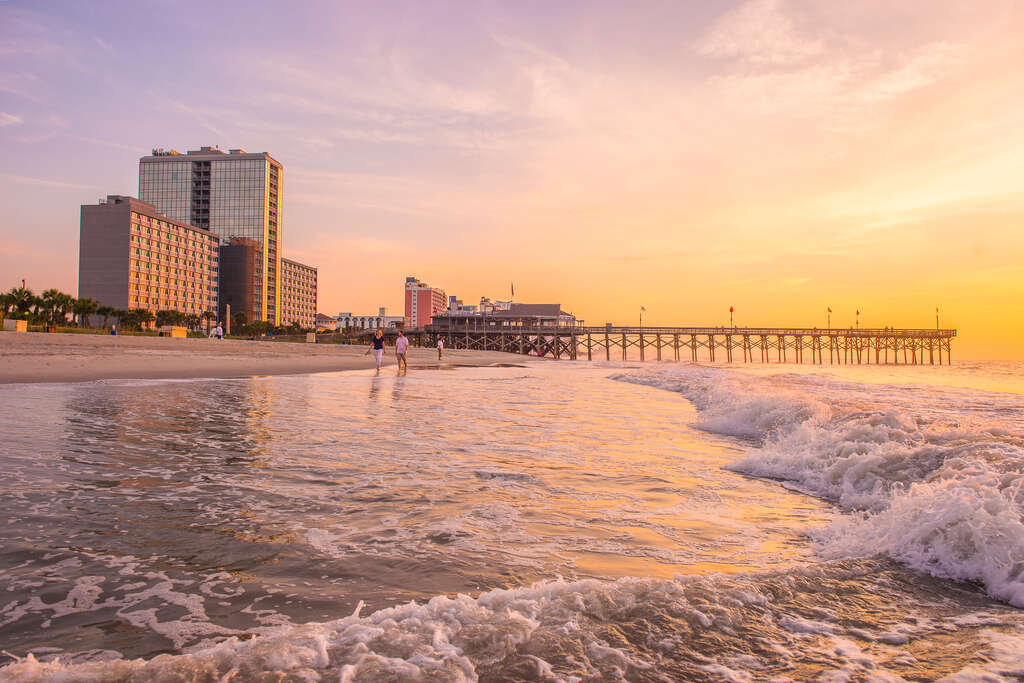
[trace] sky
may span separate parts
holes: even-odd
[[[532,2],[71,2],[0,0],[0,289],[21,284],[76,293],[79,208],[109,194],[138,195],[138,159],[157,147],[187,150],[209,145],[269,153],[284,165],[283,254],[319,268],[318,308],[322,313],[402,311],[404,277],[415,276],[471,303],[488,296],[536,303],[558,303],[590,324],[633,323],[672,325],[725,325],[733,305],[736,325],[825,326],[828,306],[833,326],[860,326],[933,327],[938,306],[941,326],[958,328],[953,358],[1024,360],[1024,4],[1018,1],[924,2]]]

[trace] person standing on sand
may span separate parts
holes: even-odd
[[[368,355],[371,349],[373,350],[376,361],[376,367],[378,374],[381,368],[384,348],[384,341],[382,329],[377,329],[374,334],[371,347],[367,349],[366,355]]]
[[[438,337],[437,344],[438,360],[441,360],[443,354],[443,350],[444,342],[442,337]]]
[[[222,324],[218,323],[215,330],[216,337],[219,341],[223,339],[223,329]]]
[[[398,363],[398,370],[400,374],[404,370],[407,372],[407,350],[409,345],[409,341],[407,337],[405,337],[403,332],[399,329],[396,344],[396,355]]]

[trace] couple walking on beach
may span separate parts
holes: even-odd
[[[400,329],[399,331],[395,346],[399,373],[407,372],[408,368],[407,361],[407,354],[409,343],[408,339]],[[376,329],[371,346],[366,353],[367,355],[372,350],[374,354],[376,362],[376,369],[379,374],[382,366],[384,349],[384,338],[382,329]]]
[[[407,359],[407,355],[409,344],[409,340],[400,329],[396,341],[396,356],[398,363],[398,373],[407,372],[408,368]],[[374,334],[372,341],[371,347],[367,349],[365,356],[372,350],[375,356],[377,373],[381,371],[385,342],[382,329],[377,329]],[[443,339],[439,337],[437,343],[438,359],[441,360],[443,352]]]

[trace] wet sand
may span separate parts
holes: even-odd
[[[0,383],[78,382],[105,379],[178,379],[204,377],[223,378],[371,369],[375,366],[372,354],[366,355],[367,346],[231,340],[193,339],[75,334],[56,334],[0,332]],[[445,350],[443,361],[439,363],[435,349],[409,348],[409,370],[469,365],[478,366],[513,363],[518,364],[544,362],[539,359],[513,354],[486,351]],[[395,363],[394,347],[385,351],[385,368],[393,372]]]

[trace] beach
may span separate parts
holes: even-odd
[[[186,339],[120,335],[16,333],[4,332],[0,334],[0,383],[81,382],[108,379],[156,379],[225,378],[374,369],[373,355],[366,355],[366,346],[235,340]],[[445,349],[443,361],[438,362],[436,349],[409,347],[409,370],[461,366],[484,366],[503,363],[525,363],[546,362],[539,359],[505,353]],[[392,345],[385,352],[384,367],[395,366],[394,349]]]

